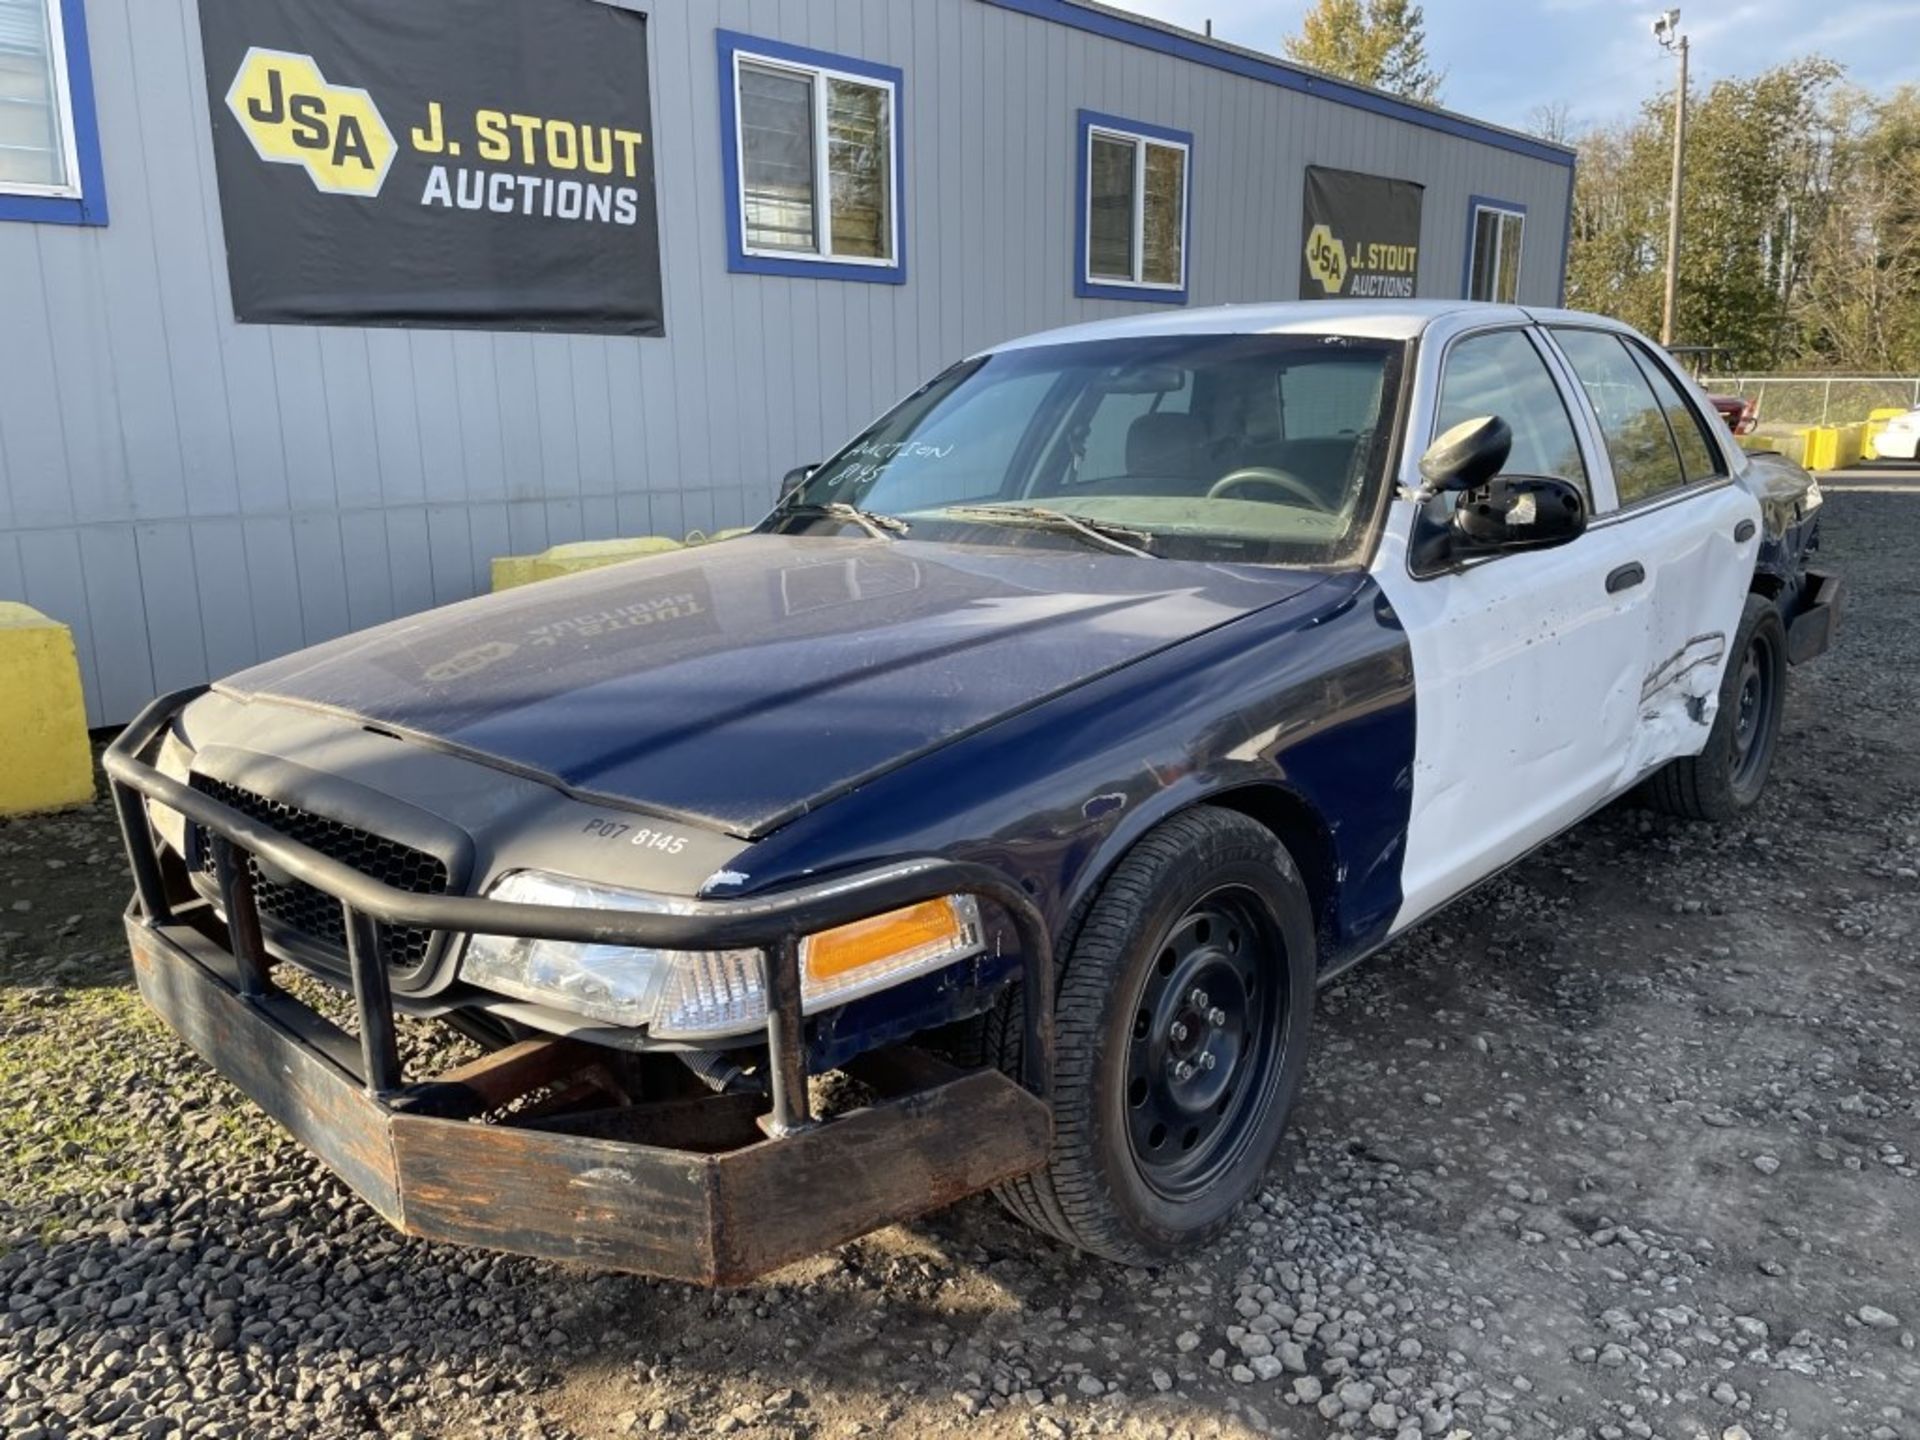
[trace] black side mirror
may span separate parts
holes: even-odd
[[[1505,475],[1460,493],[1450,527],[1448,551],[1456,559],[1486,554],[1545,549],[1565,544],[1582,535],[1587,525],[1586,503],[1580,488],[1562,478]]]
[[[1513,439],[1511,428],[1498,416],[1484,416],[1461,422],[1437,438],[1420,460],[1419,469],[1423,481],[1435,492],[1466,490],[1482,485],[1500,474],[1511,452]]]
[[[783,501],[802,485],[819,467],[817,462],[798,466],[785,473],[780,483],[778,499]]]

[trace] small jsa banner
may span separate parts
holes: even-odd
[[[663,326],[645,16],[593,0],[199,0],[214,148],[235,313],[244,322],[553,330],[658,336]]]
[[[1416,292],[1423,187],[1417,183],[1328,168],[1307,167],[1305,182],[1300,298],[1413,298]]]

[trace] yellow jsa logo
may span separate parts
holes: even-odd
[[[1305,253],[1309,272],[1328,296],[1338,295],[1346,278],[1347,262],[1344,248],[1325,223],[1313,225],[1306,242]]]
[[[378,196],[397,150],[395,139],[368,93],[363,89],[329,85],[311,56],[258,47],[249,49],[225,100],[263,161],[304,166],[314,185],[323,192],[369,197]]]

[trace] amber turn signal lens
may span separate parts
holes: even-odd
[[[942,897],[871,917],[810,936],[803,945],[806,976],[818,986],[875,964],[913,955],[959,948],[968,940],[966,928],[951,898]]]

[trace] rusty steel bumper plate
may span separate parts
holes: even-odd
[[[169,1026],[398,1229],[420,1237],[711,1285],[737,1284],[892,1223],[912,1218],[1042,1165],[1052,1136],[1048,1104],[997,1071],[942,1071],[933,1082],[774,1139],[753,1125],[762,1097],[717,1095],[520,1124],[476,1118],[518,1088],[551,1082],[596,1052],[568,1041],[538,1041],[391,1095],[372,1093],[357,1070],[358,1041],[276,986],[263,996],[241,995],[231,954],[191,923],[149,924],[134,907],[125,922],[140,994]]]

